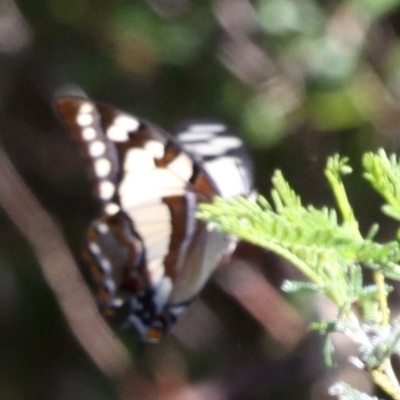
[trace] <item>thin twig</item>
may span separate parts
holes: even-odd
[[[132,366],[132,359],[126,349],[98,314],[94,300],[83,280],[81,275],[58,227],[39,203],[17,172],[2,148],[0,146],[0,204],[34,250],[46,280],[56,296],[70,326],[77,339],[99,368],[109,377],[116,377]]]

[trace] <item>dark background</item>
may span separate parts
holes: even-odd
[[[141,116],[171,131],[180,121],[194,119],[217,119],[230,125],[248,145],[254,159],[256,180],[260,193],[267,195],[273,170],[279,167],[306,203],[334,205],[322,172],[327,156],[336,152],[350,157],[355,173],[345,181],[364,233],[374,221],[381,223],[380,239],[392,238],[396,227],[379,213],[380,200],[360,178],[361,153],[381,147],[396,154],[400,145],[400,53],[399,32],[400,0],[315,1],[311,0],[218,0],[210,1],[168,0],[129,1],[119,0],[0,0],[0,142],[12,164],[33,193],[19,192],[15,174],[8,178],[9,188],[0,178],[0,277],[0,400],[178,399],[187,400],[325,399],[328,385],[341,378],[365,390],[371,389],[366,377],[346,362],[350,344],[338,340],[337,370],[329,371],[323,365],[320,337],[305,330],[312,319],[333,317],[330,305],[322,299],[283,295],[278,289],[284,278],[300,278],[294,269],[272,255],[243,244],[231,265],[223,265],[178,325],[174,334],[156,346],[141,348],[127,331],[121,336],[133,359],[127,363],[111,350],[103,364],[95,356],[109,347],[100,332],[89,323],[85,330],[90,338],[101,340],[96,352],[86,347],[62,310],[53,280],[60,281],[76,315],[85,307],[77,294],[79,284],[70,281],[64,258],[67,250],[52,244],[53,231],[62,232],[85,276],[79,250],[87,224],[95,215],[94,203],[80,154],[55,114],[54,100],[59,94],[82,93]],[[42,214],[31,202],[35,195],[46,211]],[[2,154],[0,170],[13,171]]]

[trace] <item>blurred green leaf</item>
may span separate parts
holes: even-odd
[[[363,117],[355,106],[353,101],[345,89],[339,89],[337,90],[329,91],[310,94],[307,101],[307,107],[311,120],[319,130],[326,131],[334,131],[344,129],[349,129],[359,127],[366,123]]]

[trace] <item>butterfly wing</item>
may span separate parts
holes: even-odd
[[[230,132],[225,125],[218,123],[202,123],[193,123],[187,124],[182,127],[177,135],[177,139],[182,147],[201,163],[204,168],[217,187],[219,195],[224,197],[247,196],[253,192],[253,166],[250,157],[246,148],[241,140]]]
[[[194,296],[198,293],[229,247],[231,240],[216,232],[208,232],[202,222],[195,219],[198,202],[211,201],[216,194],[222,194],[208,169],[204,167],[208,162],[199,155],[197,149],[187,149],[165,132],[149,123],[108,106],[79,98],[60,98],[57,104],[61,115],[81,149],[92,177],[96,195],[102,208],[102,216],[91,224],[87,237],[86,252],[95,282],[101,308],[105,316],[124,325],[134,326],[144,340],[157,340],[167,332]]]
[[[223,197],[251,196],[253,188],[252,171],[252,165],[250,157],[242,141],[230,132],[224,124],[208,122],[196,122],[182,125],[176,137],[180,145],[196,160],[201,164],[209,177],[217,187],[217,194]],[[199,292],[223,257],[233,252],[236,244],[236,240],[216,232],[208,230],[202,230],[196,241],[197,248],[187,252],[185,264],[193,266],[183,273],[175,284],[176,292],[184,297]],[[201,248],[201,258],[197,250]]]

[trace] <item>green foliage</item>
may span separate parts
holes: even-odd
[[[394,279],[400,279],[400,246],[396,240],[385,243],[376,242],[371,233],[364,239],[359,230],[357,221],[347,198],[341,176],[352,172],[346,160],[335,156],[328,160],[326,175],[332,187],[339,209],[342,222],[340,222],[336,210],[324,207],[320,209],[310,206],[303,206],[299,197],[285,180],[281,172],[277,170],[272,179],[274,187],[271,193],[272,203],[260,196],[257,202],[241,198],[231,199],[217,199],[213,205],[206,204],[202,205],[199,217],[212,223],[213,227],[228,234],[236,236],[274,252],[296,265],[314,284],[291,283],[290,289],[286,282],[285,288],[291,290],[313,290],[327,295],[340,307],[352,304],[356,299],[369,297],[376,288],[363,288],[361,266],[365,266]],[[382,180],[384,170],[380,166],[381,159],[379,156],[374,163],[378,178]]]
[[[400,166],[398,157],[394,155],[388,157],[383,150],[379,150],[377,154],[369,153],[364,156],[363,163],[365,170],[365,178],[370,181],[375,190],[385,199],[386,203],[382,208],[382,211],[392,218],[400,222],[400,192],[399,188],[400,174]]]
[[[325,295],[336,304],[338,311],[335,321],[322,321],[312,324],[313,329],[327,335],[335,331],[344,333],[359,344],[358,364],[371,372],[375,381],[389,393],[398,393],[398,384],[394,382],[390,364],[390,356],[399,350],[400,330],[398,320],[390,321],[390,312],[387,305],[387,298],[392,288],[385,282],[385,278],[400,280],[400,245],[397,239],[382,243],[374,239],[379,227],[375,224],[365,236],[359,231],[359,225],[347,196],[342,177],[352,172],[347,159],[334,155],[328,159],[325,174],[335,197],[337,210],[324,207],[318,209],[310,205],[304,206],[299,197],[284,178],[280,171],[276,171],[272,179],[271,202],[261,196],[255,201],[242,198],[230,199],[219,198],[212,204],[202,204],[199,218],[209,222],[212,228],[268,249],[292,263],[308,278],[308,282],[285,281],[282,288],[288,292],[312,292]],[[381,208],[390,217],[400,221],[400,160],[394,156],[388,157],[382,149],[375,153],[366,153],[363,159],[364,176],[387,203]],[[369,399],[358,395],[346,386],[341,386],[341,399]],[[363,283],[363,268],[372,269],[375,282],[371,286]],[[328,364],[332,364],[332,346],[328,336],[325,348],[325,358]],[[357,309],[362,310],[361,316]]]

